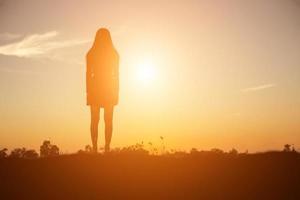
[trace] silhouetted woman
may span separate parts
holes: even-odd
[[[91,123],[90,128],[93,147],[93,151],[97,152],[98,127],[100,111],[100,108],[104,108],[105,134],[105,151],[109,151],[112,134],[113,126],[113,112],[114,106],[118,104],[119,82],[119,57],[117,52],[113,45],[111,37],[109,32],[106,28],[102,28],[97,31],[95,39],[93,45],[87,54],[86,60],[87,60],[86,80],[87,100],[87,105],[90,105],[91,115]]]

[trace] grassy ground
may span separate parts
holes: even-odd
[[[211,152],[177,153],[170,155],[155,156],[131,152],[128,153],[116,153],[104,155],[78,154],[36,159],[22,159],[8,158],[0,159],[0,199],[104,199],[232,199],[296,199],[300,199],[300,153],[272,152],[256,154],[230,154]]]

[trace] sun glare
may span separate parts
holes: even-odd
[[[157,78],[157,74],[156,67],[152,60],[144,60],[139,63],[138,62],[137,69],[137,79],[139,82],[140,83],[147,85],[151,85],[155,83],[155,79]]]

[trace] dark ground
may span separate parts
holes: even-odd
[[[55,157],[29,160],[8,158],[0,160],[0,199],[49,199],[53,200],[68,199],[220,199],[241,200],[270,199],[295,200],[300,198],[300,153],[268,152],[270,153],[236,155],[209,153],[198,153],[173,156],[123,155],[67,155]]]

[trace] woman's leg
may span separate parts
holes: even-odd
[[[98,132],[98,128],[100,112],[100,108],[101,107],[92,105],[90,106],[91,110],[91,122],[90,127],[92,143],[93,147],[93,151],[96,153],[98,148],[97,147]]]
[[[108,106],[104,108],[104,113],[105,129],[105,151],[109,151],[110,149],[110,144],[112,135],[113,127],[113,106]]]

